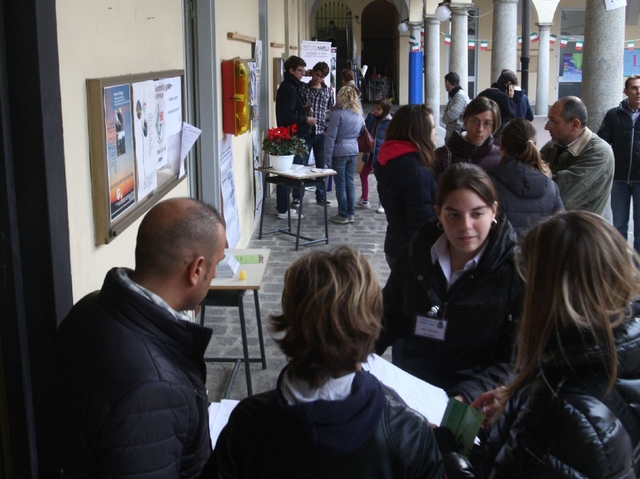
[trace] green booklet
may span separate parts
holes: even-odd
[[[452,431],[456,442],[456,451],[468,457],[472,450],[475,439],[485,418],[483,413],[453,398],[450,398],[440,426],[446,427]]]
[[[236,255],[235,257],[237,261],[241,264],[254,264],[263,263],[264,259],[263,255],[259,255],[258,254],[254,255]]]

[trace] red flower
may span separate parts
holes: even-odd
[[[291,129],[291,134],[295,135],[297,132],[297,124],[293,124],[292,126],[291,124],[290,131]]]

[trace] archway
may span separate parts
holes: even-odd
[[[397,102],[398,63],[399,35],[397,27],[400,21],[398,11],[394,4],[386,0],[375,0],[367,5],[363,11],[361,35],[362,42],[361,65],[368,65],[368,69],[363,86],[365,91],[364,100],[369,101],[374,101],[385,97],[392,98]]]

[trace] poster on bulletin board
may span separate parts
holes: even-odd
[[[182,90],[183,86],[183,70],[173,70],[86,80],[87,93],[93,210],[96,245],[108,244],[147,211],[186,176],[186,161],[189,152],[200,134],[200,130],[183,122]]]

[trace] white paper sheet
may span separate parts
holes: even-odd
[[[209,416],[209,425],[212,448],[215,448],[217,440],[222,430],[227,423],[232,411],[240,401],[223,399],[220,403],[211,403],[208,408]]]
[[[186,173],[186,163],[185,165],[186,158],[189,152],[199,137],[202,131],[196,127],[185,122],[183,124],[181,139],[180,164],[179,178],[182,178]]]
[[[154,125],[156,108],[154,82],[150,80],[132,84],[134,111],[134,128],[137,180],[137,200],[144,198],[157,188],[157,145]]]
[[[368,371],[375,376],[384,384],[395,391],[405,401],[408,406],[424,415],[432,424],[440,425],[449,399],[445,391],[411,375],[376,354],[369,356],[368,361],[362,365],[363,369]]]

